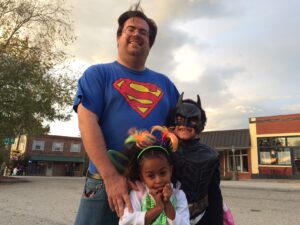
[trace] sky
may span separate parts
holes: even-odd
[[[256,117],[300,113],[300,12],[300,1],[296,0],[283,1],[279,0],[168,0],[141,0],[141,5],[146,15],[154,20],[158,26],[158,32],[156,40],[149,55],[146,66],[156,71],[166,74],[175,84],[180,92],[184,92],[184,98],[197,99],[197,94],[201,96],[202,106],[206,111],[208,119],[205,131],[240,129],[248,128],[248,121],[250,117]],[[74,31],[77,39],[67,50],[72,56],[72,64],[76,71],[74,75],[77,79],[87,67],[93,64],[110,62],[116,60],[117,56],[116,35],[118,16],[128,9],[138,1],[130,0],[84,0],[66,0],[73,7],[72,16],[74,23]],[[77,116],[74,112],[72,118],[69,122],[59,122],[51,123],[50,134],[69,136],[80,136],[77,120]]]

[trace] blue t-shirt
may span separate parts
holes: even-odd
[[[141,72],[134,71],[122,65],[116,61],[112,63],[93,65],[86,70],[78,82],[78,88],[73,107],[77,112],[77,105],[81,102],[83,106],[96,114],[99,119],[99,124],[102,130],[106,144],[108,149],[121,150],[125,139],[128,135],[128,130],[134,127],[141,129],[148,129],[152,126],[157,125],[165,125],[170,112],[176,105],[179,94],[174,84],[165,75],[146,69]],[[93,173],[98,171],[90,160],[89,170]]]

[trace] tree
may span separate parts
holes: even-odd
[[[75,38],[73,34],[72,22],[70,19],[70,10],[63,0],[53,0],[49,1],[35,0],[1,0],[0,5],[0,113],[0,139],[2,143],[3,137],[15,137],[22,134],[38,135],[49,132],[49,125],[45,124],[45,121],[66,120],[70,119],[70,108],[75,88],[75,79],[67,76],[64,69],[58,70],[57,66],[63,64],[67,58],[67,54],[64,52],[63,47],[73,42]]]

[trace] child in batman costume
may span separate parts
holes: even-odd
[[[186,195],[189,205],[191,224],[204,225],[223,225],[223,202],[220,187],[219,156],[217,152],[209,146],[202,144],[199,135],[203,130],[207,120],[205,112],[202,108],[199,94],[197,97],[197,102],[189,99],[183,100],[183,92],[179,99],[172,115],[171,122],[175,125],[174,132],[177,136],[179,140],[178,148],[174,155],[174,165],[175,177],[181,182],[182,188]]]

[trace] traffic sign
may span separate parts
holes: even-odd
[[[5,145],[10,145],[14,144],[15,140],[14,138],[5,138],[4,137],[3,142]]]

